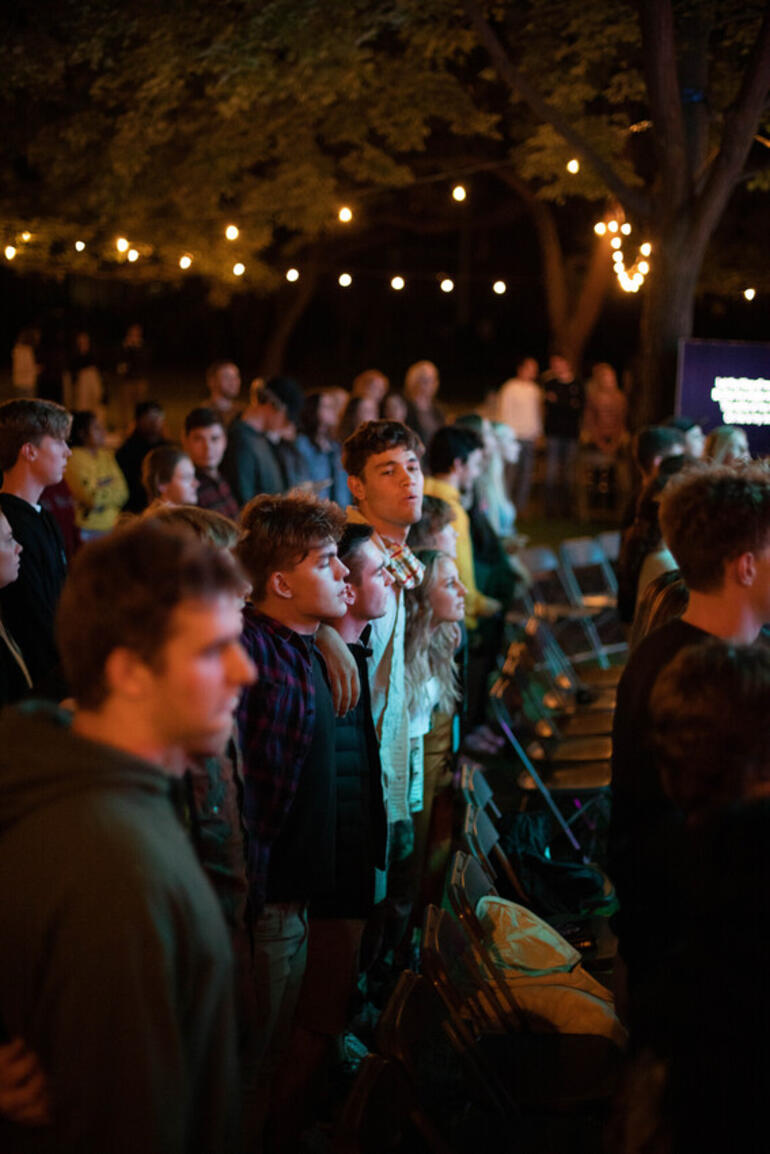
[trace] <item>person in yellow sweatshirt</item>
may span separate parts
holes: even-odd
[[[105,428],[97,414],[89,410],[74,413],[71,436],[72,454],[67,464],[65,478],[76,502],[76,523],[83,542],[105,535],[114,528],[121,510],[128,497],[128,486],[113,452],[105,446]]]

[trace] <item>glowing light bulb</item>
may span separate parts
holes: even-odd
[[[743,294],[745,299],[748,301],[752,301],[756,295],[756,289],[752,288],[745,289]]]
[[[652,246],[649,242],[645,242],[640,246],[640,250],[641,255],[646,257],[651,255],[652,250]]]
[[[391,288],[396,291],[401,291],[405,286],[405,279],[398,274],[391,279],[390,284]]]
[[[620,232],[625,235],[630,235],[632,231],[632,227],[630,223],[624,222],[620,227]]]
[[[22,242],[29,242],[32,234],[28,231],[25,230],[21,235]]]
[[[607,229],[607,224],[603,221],[598,221],[594,226],[594,231],[597,236],[602,236],[606,235]]]
[[[352,282],[352,276],[348,273],[344,272],[339,275],[338,279],[338,283],[341,287],[346,288],[351,286]]]
[[[649,265],[647,261],[640,261],[637,267],[639,272],[644,275],[648,274],[649,270]]]
[[[612,259],[616,265],[622,265],[624,262],[623,254],[616,249],[612,254]]]
[[[341,206],[338,212],[338,218],[341,223],[350,223],[353,219],[353,214],[352,209],[348,206]]]
[[[238,262],[234,264],[232,271],[234,275],[238,277],[242,276],[245,272],[245,266],[242,262]]]
[[[192,263],[192,258],[189,254],[185,254],[180,257],[179,262],[179,267],[184,270],[189,269]]]
[[[233,241],[237,239],[239,235],[239,230],[237,226],[233,224],[229,224],[225,230],[225,236],[228,240]]]
[[[86,247],[85,243],[81,240],[77,240],[74,245],[76,252],[80,252],[84,251]]]
[[[296,268],[293,267],[288,269],[285,275],[287,280],[292,283],[298,281],[300,274]]]
[[[118,252],[123,253],[127,252],[129,245],[129,241],[124,237],[118,237],[116,241],[116,247]]]
[[[134,248],[130,248],[127,254],[127,258],[129,262],[134,263],[139,257],[139,252]]]
[[[614,236],[611,241],[611,247],[616,250],[621,247],[622,242],[620,237]]]
[[[607,226],[609,231],[612,233],[617,233],[619,228],[617,220],[613,220],[609,221]]]
[[[578,158],[573,158],[568,161],[566,167],[567,171],[571,174],[577,174],[580,169],[580,164]]]
[[[467,189],[461,184],[457,184],[452,191],[452,197],[457,202],[463,202],[467,197]]]
[[[502,280],[498,280],[494,282],[492,287],[495,294],[499,295],[503,295],[506,291],[506,283]]]
[[[452,279],[447,277],[441,280],[440,285],[441,291],[445,293],[451,293],[454,288],[454,283]]]
[[[11,261],[15,258],[17,249],[14,246],[9,244],[4,248],[4,254],[7,260]]]

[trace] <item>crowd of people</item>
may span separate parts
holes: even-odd
[[[408,964],[412,938],[449,857],[436,820],[460,743],[479,756],[500,753],[504,739],[487,721],[487,695],[507,615],[530,576],[517,558],[516,509],[528,507],[536,454],[544,437],[544,500],[549,514],[571,513],[580,443],[618,463],[630,489],[619,566],[621,613],[633,628],[633,651],[620,682],[614,725],[609,871],[621,901],[617,927],[632,1045],[670,1070],[671,1101],[650,1103],[665,1139],[685,1133],[696,1084],[688,1025],[702,1006],[705,982],[682,995],[686,962],[703,943],[707,887],[727,893],[720,847],[747,840],[733,881],[741,886],[757,866],[767,772],[761,702],[770,690],[770,667],[756,643],[770,614],[770,474],[750,462],[742,429],[703,431],[684,417],[628,436],[626,402],[609,365],[596,365],[587,386],[558,355],[541,381],[532,356],[500,390],[495,414],[448,418],[437,402],[438,370],[427,360],[411,366],[399,393],[377,369],[359,374],[351,389],[306,393],[288,376],[254,380],[240,407],[241,374],[232,362],[215,362],[206,375],[208,396],[186,414],[178,444],[167,439],[162,405],[144,396],[135,401],[133,426],[116,452],[108,448],[99,404],[75,410],[27,394],[0,405],[0,744],[0,1142],[18,1150],[295,1150],[335,1067],[361,976]],[[757,988],[761,951],[749,925],[740,936]],[[722,1055],[737,1035],[725,1009],[716,1021]],[[724,989],[725,948],[702,970]],[[722,1066],[716,1057],[697,1068],[714,1093]],[[728,1004],[747,1009],[743,992]]]

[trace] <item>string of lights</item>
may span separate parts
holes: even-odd
[[[596,221],[593,232],[599,237],[608,239],[612,255],[613,268],[619,286],[625,293],[638,293],[651,269],[652,244],[647,241],[640,244],[632,260],[624,252],[624,239],[632,235],[632,225],[626,219],[613,218]],[[121,234],[115,240],[115,248],[119,260],[134,264],[143,256],[154,255],[152,246],[133,243]],[[13,262],[33,239],[33,234],[25,228],[4,246],[4,257],[9,262]],[[195,253],[187,249],[178,258],[178,267],[185,273],[195,265]],[[354,221],[354,212],[350,205],[344,204],[337,210],[337,219],[343,226]],[[451,197],[458,204],[465,202],[469,191],[461,182],[452,186]],[[451,294],[457,286],[451,277],[441,274],[436,278],[441,292]],[[241,231],[237,224],[230,222],[223,229],[226,241],[235,242],[241,237]],[[407,278],[401,274],[395,274],[389,279],[390,289],[401,293],[407,286]],[[345,289],[352,287],[355,277],[348,271],[342,271],[337,278],[338,286]],[[247,267],[243,260],[236,260],[231,267],[231,274],[237,278],[245,277]],[[505,280],[497,279],[491,285],[493,293],[499,296],[506,294],[508,286]],[[296,283],[300,278],[300,269],[291,266],[284,272],[287,282]],[[579,158],[573,157],[566,162],[566,169],[572,176],[580,172]],[[75,239],[74,248],[78,254],[84,253],[88,246],[84,239]],[[751,286],[742,291],[746,301],[751,302],[756,298],[756,290]]]

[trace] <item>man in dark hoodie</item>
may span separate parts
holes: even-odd
[[[0,913],[4,942],[0,957],[0,1018],[9,1035],[22,1039],[37,1056],[48,1083],[51,1123],[38,1129],[0,1121],[0,1149],[81,1154],[162,1150],[166,1154],[211,1154],[237,1148],[238,1081],[230,945],[218,902],[199,865],[171,800],[187,756],[220,753],[230,733],[237,695],[255,673],[239,642],[242,577],[231,559],[179,532],[146,521],[88,545],[76,559],[60,603],[57,631],[65,672],[77,703],[74,716],[38,702],[5,711],[0,724]]]

